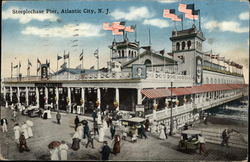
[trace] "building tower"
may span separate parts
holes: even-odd
[[[169,38],[172,42],[172,51],[175,60],[178,60],[178,73],[180,73],[186,75],[191,75],[193,78],[195,83],[198,84],[202,84],[202,74],[203,54],[203,41],[205,41],[205,38],[201,30],[198,30],[193,24],[192,28],[191,28],[184,30],[178,31],[176,30],[172,31],[172,37]]]
[[[114,62],[118,62],[122,64],[123,64],[138,56],[139,54],[139,42],[128,42],[130,41],[126,38],[121,42],[115,42],[117,41],[113,40],[111,47],[110,45],[111,53],[111,61]]]

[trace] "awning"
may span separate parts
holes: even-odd
[[[172,88],[172,96],[178,96],[195,94],[202,93],[218,91],[224,91],[228,90],[241,89],[245,87],[248,87],[248,84],[204,84],[200,86],[186,87]],[[145,89],[141,90],[141,93],[146,96],[146,97],[151,99],[153,98],[157,98],[170,97],[171,95],[171,88],[163,88],[159,89]]]
[[[163,88],[164,89],[145,89],[141,90],[141,93],[147,97],[148,98],[161,98],[171,96],[171,92],[167,89]]]

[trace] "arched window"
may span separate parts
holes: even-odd
[[[206,83],[209,84],[209,80],[210,79],[206,78]]]
[[[131,57],[131,51],[129,49],[128,56],[129,57]]]
[[[124,50],[122,50],[122,57],[124,57]]]
[[[196,41],[196,49],[200,48],[199,47],[199,43],[200,42]]]
[[[214,82],[214,84],[217,84],[217,79],[215,77]]]
[[[118,51],[119,57],[121,57],[121,51],[120,50]]]
[[[182,50],[184,50],[186,45],[186,43],[184,42],[182,42]]]
[[[179,51],[180,49],[180,43],[178,41],[176,44],[176,50]]]
[[[145,59],[144,65],[151,65],[151,60],[147,59],[146,61]]]
[[[213,78],[210,79],[210,84],[213,84]]]
[[[191,49],[191,41],[188,41],[187,44],[188,49]]]
[[[134,57],[136,57],[136,51],[134,51]]]

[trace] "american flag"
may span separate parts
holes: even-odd
[[[134,32],[134,28],[133,30],[132,26],[127,26],[129,27],[125,27],[125,31],[130,32]]]
[[[112,31],[112,35],[123,35],[123,32],[121,30],[117,29],[113,29]]]
[[[163,17],[170,18],[174,21],[182,21],[182,19],[181,19],[176,15],[175,14],[175,9],[164,9],[163,13]]]
[[[125,26],[120,24],[122,23],[120,22],[113,22],[112,24],[112,28],[115,29],[120,29],[124,30],[125,28]]]
[[[109,23],[105,23],[107,22],[103,23],[103,29],[106,30],[112,30],[112,26],[109,25]]]
[[[193,19],[197,20],[198,18],[198,14],[199,10],[194,10],[194,4],[186,4],[188,5],[184,4],[179,4],[178,10],[181,12],[185,13],[185,17],[189,19]]]
[[[197,20],[198,18],[198,16],[196,15],[189,14],[185,14],[185,17],[189,19],[193,19],[192,20],[194,19]]]

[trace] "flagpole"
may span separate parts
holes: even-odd
[[[184,18],[184,14],[182,14],[182,22],[181,20],[182,29],[183,31],[183,24]]]
[[[29,61],[27,65],[28,66],[27,69],[27,76],[28,78],[28,73],[29,65]]]
[[[135,43],[137,40],[137,33],[136,24],[135,27]]]
[[[11,62],[11,79],[13,75],[13,62]]]
[[[36,58],[36,76],[38,76],[38,58]]]
[[[200,16],[201,18],[200,13],[200,9],[199,11],[199,29],[201,32],[201,19]]]
[[[84,53],[83,55],[84,51],[82,48],[82,70],[83,68],[83,59]]]

